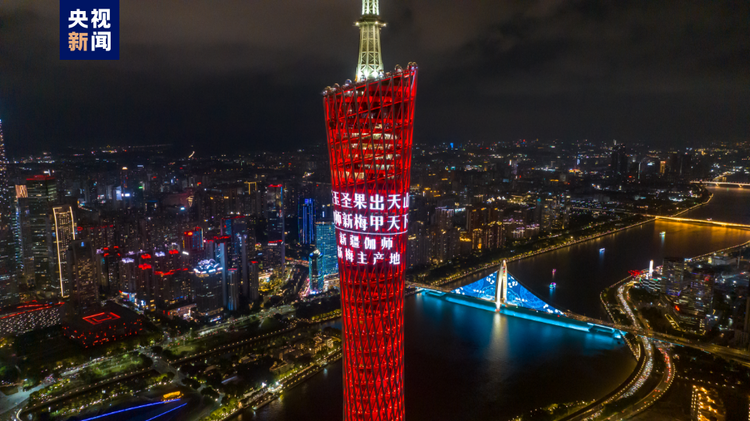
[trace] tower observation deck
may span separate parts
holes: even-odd
[[[383,23],[379,18],[378,0],[363,0],[363,16],[357,23],[361,32],[359,61],[355,83],[348,81],[342,86],[327,87],[324,93],[325,118],[332,182],[332,200],[342,303],[344,386],[344,421],[404,421],[404,323],[403,319],[405,259],[407,240],[411,154],[417,75],[417,65],[411,62],[405,70],[398,66],[393,72],[384,73],[380,53],[379,33]]]

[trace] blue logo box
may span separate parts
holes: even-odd
[[[119,0],[60,0],[60,60],[118,60],[120,43]]]

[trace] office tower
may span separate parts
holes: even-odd
[[[96,251],[88,241],[77,241],[70,244],[67,251],[67,264],[70,300],[72,308],[76,314],[82,315],[92,313],[99,308],[99,288],[101,277],[100,267]]]
[[[320,252],[321,256],[319,260],[319,269],[323,277],[338,274],[338,263],[336,237],[335,227],[332,222],[316,222],[316,249]]]
[[[198,264],[199,261],[203,260],[206,255],[204,252],[204,247],[203,230],[200,226],[183,233],[183,238],[182,251],[189,254],[189,265],[192,267]],[[209,254],[208,257],[212,257]]]
[[[131,302],[136,303],[137,297],[137,288],[136,288],[138,273],[139,269],[134,257],[130,256],[121,258],[119,270],[120,273],[119,292],[124,298]]]
[[[26,215],[28,222],[28,237],[23,240],[28,241],[30,253],[33,259],[33,268],[34,282],[37,288],[49,295],[60,295],[59,282],[54,278],[55,268],[51,222],[49,216],[52,205],[56,202],[57,196],[56,182],[54,178],[46,175],[39,175],[27,179],[28,203],[28,211]]]
[[[301,244],[307,245],[315,243],[316,237],[315,224],[316,220],[315,203],[315,199],[305,199],[300,201],[298,215],[299,240]]]
[[[614,178],[623,178],[627,177],[628,173],[629,160],[629,156],[626,151],[623,144],[614,146],[611,156],[611,162],[610,169],[611,173]]]
[[[112,247],[104,247],[101,254],[102,266],[103,287],[105,294],[109,297],[116,297],[120,291],[122,255],[118,246],[114,246]],[[93,239],[92,244],[96,243]]]
[[[248,299],[248,301],[253,302],[257,301],[260,297],[259,292],[259,274],[260,266],[258,261],[252,261],[248,263],[248,273],[249,281],[245,290],[244,294]]]
[[[308,257],[309,269],[309,289],[311,293],[316,293],[323,292],[324,286],[324,276],[321,271],[322,256],[319,250],[315,249]]]
[[[59,283],[59,289],[61,297],[68,297],[70,293],[68,263],[67,258],[68,254],[67,252],[70,245],[76,238],[75,220],[72,207],[69,205],[62,205],[52,207],[53,238],[55,250],[56,272]]]
[[[154,275],[152,256],[146,252],[137,257],[138,269],[136,272],[136,282],[135,286],[136,292],[136,304],[145,310],[153,310],[155,307],[157,296],[157,287]]]
[[[270,267],[274,268],[279,267],[283,268],[285,263],[285,239],[284,206],[284,189],[282,185],[269,185],[266,194],[267,239],[270,246],[273,242],[273,254],[278,260],[269,261]]]
[[[8,175],[8,162],[5,151],[2,130],[2,121],[0,121],[0,307],[16,304],[18,301],[18,286],[15,277],[15,270],[16,252],[13,229],[14,223],[14,215],[11,202],[12,194],[9,184]]]
[[[212,259],[201,261],[193,271],[195,298],[197,308],[200,313],[205,316],[216,314],[222,310],[222,269],[218,263]]]
[[[670,296],[676,297],[680,296],[683,288],[686,266],[684,258],[666,257],[664,259],[662,271],[662,292]]]
[[[214,237],[215,251],[214,259],[220,269],[221,275],[221,304],[226,308],[228,305],[228,300],[229,294],[228,290],[229,262],[228,250],[230,241],[229,237]]]
[[[255,241],[254,228],[245,216],[226,218],[222,219],[222,236],[228,237],[228,257],[227,268],[236,269],[239,278],[240,286],[244,286],[249,282],[247,266],[249,257],[254,256],[254,245]],[[239,292],[245,289],[240,287]]]
[[[403,320],[405,255],[407,240],[412,134],[417,75],[417,66],[413,64],[384,75],[380,58],[379,31],[384,24],[380,18],[377,0],[363,0],[363,16],[357,23],[360,29],[360,50],[356,84],[349,83],[324,90],[325,114],[332,180],[332,200],[338,244],[337,249],[342,303],[344,379],[344,421],[383,420],[400,421],[404,419],[404,378],[403,374],[404,330]]]
[[[227,294],[225,301],[226,309],[230,311],[236,311],[239,309],[240,287],[241,282],[239,270],[235,268],[230,268],[226,276],[227,284],[225,289]]]
[[[184,302],[191,299],[192,295],[192,287],[187,267],[168,271],[154,271],[154,275],[157,288],[157,307],[163,309],[168,308],[179,302]]]
[[[271,242],[269,241],[263,249],[263,269],[266,271],[282,268],[283,270],[283,266],[281,265],[284,247],[284,246],[280,239],[279,241]]]

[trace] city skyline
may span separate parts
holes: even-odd
[[[418,111],[415,142],[425,143],[535,139],[606,139],[678,146],[713,140],[739,140],[747,137],[748,86],[747,33],[747,4],[709,3],[604,4],[549,1],[486,3],[384,2],[389,17],[383,41],[383,61],[388,69],[410,56],[424,68],[425,105]],[[126,2],[122,4],[122,50],[119,62],[60,62],[57,58],[57,2],[44,0],[36,2],[5,1],[0,10],[5,17],[0,32],[0,49],[7,58],[0,71],[0,115],[4,119],[7,148],[12,157],[72,146],[178,143],[193,145],[203,154],[263,148],[297,148],[325,141],[325,131],[313,111],[299,113],[296,125],[285,125],[281,116],[289,103],[299,104],[299,110],[311,110],[320,102],[319,91],[332,80],[351,78],[351,57],[357,49],[353,24],[359,15],[349,2],[258,4],[196,2],[174,14],[168,5]],[[349,40],[334,50],[319,48],[342,39]],[[166,119],[185,122],[178,125],[164,125]],[[407,36],[414,41],[408,45],[397,41]]]
[[[58,0],[8,0],[0,5],[0,294],[0,421],[88,420],[263,421],[545,420],[549,421],[655,419],[711,421],[750,420],[750,139],[746,122],[750,108],[750,2],[605,3],[588,0],[429,1],[349,0],[266,2],[188,0],[177,5],[131,0]]]

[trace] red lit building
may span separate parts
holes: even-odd
[[[332,176],[332,189],[343,312],[344,390],[344,417],[345,421],[364,420],[404,420],[403,362],[404,336],[403,313],[404,291],[413,121],[417,74],[417,65],[411,65],[406,69],[367,79],[359,83],[328,89],[324,94],[327,134]]]
[[[82,317],[78,317],[63,325],[63,331],[66,336],[82,345],[86,348],[103,344],[121,339],[125,337],[136,335],[143,331],[143,319],[137,314],[130,310],[110,302],[108,302],[100,312]]]

